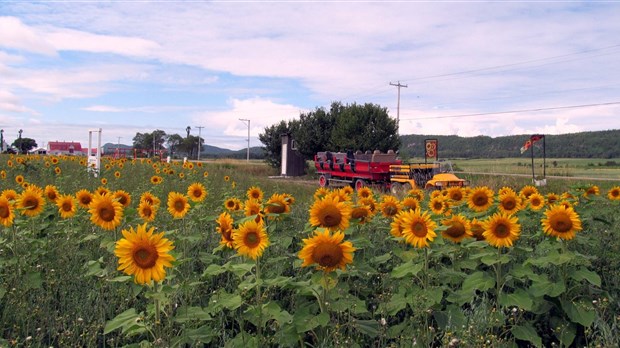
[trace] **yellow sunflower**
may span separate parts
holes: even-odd
[[[226,175],[225,177],[224,175],[224,181],[226,182],[230,181],[230,176]]]
[[[5,197],[0,197],[0,222],[3,226],[8,227],[12,225],[14,220],[15,215],[13,211],[13,207],[10,201]]]
[[[524,199],[528,199],[530,195],[534,193],[538,193],[538,189],[534,186],[530,185],[526,185],[519,191],[519,195],[523,197]]]
[[[402,206],[404,210],[415,210],[419,208],[420,208],[420,204],[418,200],[416,198],[410,196],[404,197],[401,202],[401,206]]]
[[[498,198],[499,202],[498,203],[498,207],[501,212],[508,214],[513,214],[517,212],[521,209],[521,197],[517,195],[515,191],[505,191],[505,193],[499,195]]]
[[[115,171],[115,172],[114,174],[115,178],[119,179],[117,178],[121,178],[121,174],[120,171]]]
[[[411,188],[407,194],[407,195],[412,197],[418,200],[418,202],[422,202],[424,200],[425,194],[424,196],[424,191],[418,188]]]
[[[485,239],[483,235],[484,231],[484,226],[482,221],[480,221],[475,218],[473,218],[470,222],[470,230],[473,238],[474,238],[478,241],[486,240]]]
[[[167,209],[170,214],[176,219],[183,218],[188,212],[190,208],[190,204],[189,204],[187,196],[177,192],[169,192],[168,196],[167,205]]]
[[[256,215],[258,219],[261,219],[263,214],[262,210],[263,210],[261,203],[257,200],[251,199],[249,199],[245,201],[244,206],[244,215],[247,216],[252,216]]]
[[[232,249],[233,247],[233,237],[234,221],[231,216],[226,212],[222,212],[215,221],[218,225],[217,230],[220,233],[221,237],[220,245],[222,245]]]
[[[435,190],[431,192],[430,197],[431,199],[434,198],[442,196],[442,191],[438,190]]]
[[[396,197],[389,195],[383,195],[379,207],[379,209],[384,217],[390,218],[394,216],[400,212],[402,208],[400,202]]]
[[[192,201],[195,202],[201,202],[207,197],[208,193],[204,185],[200,183],[196,182],[189,186],[187,190],[187,194]]]
[[[105,186],[105,184],[106,186],[108,182],[107,178],[102,178],[101,180],[101,184]]]
[[[556,203],[556,202],[560,200],[560,196],[558,194],[551,192],[546,195],[546,200],[547,204],[552,205]]]
[[[457,204],[462,202],[464,198],[463,192],[461,188],[462,187],[454,186],[456,187],[451,187],[447,189],[447,195],[450,200]]]
[[[138,213],[140,217],[143,221],[148,222],[154,221],[158,209],[158,205],[154,205],[146,201],[143,201],[139,203],[138,208]]]
[[[429,247],[430,246],[429,242],[432,242],[437,235],[434,231],[436,225],[434,221],[433,222],[430,215],[427,211],[421,212],[421,210],[410,211],[404,212],[400,219],[402,227],[402,234],[407,243],[417,248]]]
[[[282,194],[273,194],[270,198],[265,204],[264,210],[265,214],[271,219],[273,219],[282,214],[286,214],[290,212],[290,207],[286,200],[285,196]]]
[[[103,195],[109,195],[111,191],[108,189],[102,186],[101,186],[97,188],[94,193],[96,194]]]
[[[6,177],[7,175],[5,170],[0,170],[0,178],[5,179],[6,179]]]
[[[395,237],[398,238],[404,237],[403,233],[404,227],[403,223],[402,218],[405,213],[410,211],[402,211],[397,214],[397,215],[393,217],[392,221],[390,224],[390,234]]]
[[[503,213],[496,213],[490,217],[483,223],[484,229],[483,236],[491,246],[499,247],[511,247],[515,241],[520,237],[520,229],[521,227],[516,216]]]
[[[77,213],[76,199],[71,195],[59,195],[55,203],[58,208],[59,213],[61,217],[65,219],[73,217]]]
[[[209,176],[208,170],[207,172],[206,170],[203,174],[203,177],[206,178]]]
[[[112,194],[113,198],[123,205],[123,207],[127,207],[130,205],[131,201],[131,197],[129,193],[123,190],[117,190]]]
[[[451,217],[442,221],[443,226],[448,226],[448,228],[442,231],[442,236],[456,243],[460,243],[464,239],[468,237],[472,237],[470,222],[466,217],[461,214],[457,214],[451,216]]]
[[[15,190],[11,189],[5,189],[7,190],[3,190],[1,195],[0,196],[1,197],[6,198],[9,202],[16,201],[19,195],[18,194]]]
[[[375,214],[377,211],[376,202],[373,196],[370,197],[363,198],[359,200],[358,199],[358,204],[364,205],[367,206],[371,213],[371,214],[375,215]]]
[[[544,196],[539,193],[534,193],[529,196],[528,201],[530,208],[535,211],[541,210],[544,206],[545,204],[545,200]]]
[[[501,195],[509,193],[516,195],[518,195],[517,194],[511,187],[505,186],[501,188],[497,191],[498,196],[499,195]]]
[[[76,199],[81,207],[86,208],[88,208],[92,200],[93,196],[89,191],[85,189],[80,189],[75,195]]]
[[[614,186],[607,192],[607,196],[609,200],[620,200],[620,186]]]
[[[356,222],[360,224],[364,224],[370,222],[372,219],[372,215],[368,206],[364,205],[357,205],[352,207],[351,214],[351,219],[356,221]]]
[[[332,234],[329,229],[316,229],[312,237],[303,240],[304,245],[298,256],[303,262],[301,266],[306,267],[316,264],[316,268],[328,273],[338,268],[344,270],[347,264],[351,264],[353,260],[355,248],[350,241],[344,241],[344,233],[337,231]]]
[[[140,203],[145,202],[154,206],[159,206],[161,202],[159,198],[148,191],[147,191],[143,193],[140,198]]]
[[[364,186],[357,190],[357,194],[358,198],[365,198],[374,196],[372,191],[369,187],[365,186]]]
[[[494,194],[492,190],[485,186],[481,186],[473,189],[470,193],[468,197],[468,204],[469,208],[477,212],[481,212],[485,211],[492,205],[493,201]]]
[[[161,176],[153,175],[150,180],[152,184],[157,185],[161,184],[163,182],[163,178]]]
[[[224,205],[225,208],[230,211],[238,211],[242,209],[242,205],[240,200],[238,198],[234,197],[233,197],[225,200]]]
[[[32,217],[39,215],[43,210],[45,204],[45,200],[43,199],[41,190],[34,185],[32,185],[27,188],[19,195],[16,203],[16,207],[21,210],[22,214],[27,216]]]
[[[19,175],[15,176],[15,181],[16,183],[21,185],[25,180],[23,176],[22,175]]]
[[[320,187],[316,189],[313,195],[314,200],[319,200],[327,196],[330,192],[330,191],[328,188],[324,187]]]
[[[249,199],[257,201],[261,201],[263,198],[264,194],[262,190],[259,187],[253,186],[247,190],[246,194],[248,198]]]
[[[545,216],[541,221],[544,233],[556,237],[567,240],[573,239],[578,231],[582,230],[581,221],[578,214],[574,210],[572,207],[567,208],[561,205],[555,205],[545,211]]]
[[[348,202],[342,202],[336,197],[328,196],[320,200],[315,201],[309,211],[310,215],[309,221],[312,226],[315,226],[327,228],[331,230],[339,230],[343,231],[347,229],[349,225],[351,212],[352,208]]]
[[[55,174],[60,175],[62,172],[61,168],[59,167],[55,167],[54,170]]]
[[[99,226],[106,230],[112,230],[121,224],[121,221],[123,217],[123,207],[121,203],[116,200],[109,194],[102,195],[97,193],[93,197],[89,207],[89,212],[91,215],[91,220],[94,224]]]
[[[47,185],[44,189],[44,193],[47,199],[52,202],[55,202],[59,195],[58,189],[53,185]]]
[[[239,255],[248,257],[254,260],[261,256],[265,249],[269,244],[268,236],[264,229],[263,223],[258,223],[253,220],[248,220],[233,231],[233,245]]]
[[[290,206],[294,204],[295,202],[295,197],[288,193],[283,193],[282,196],[283,196],[286,203]]]
[[[433,213],[434,214],[439,215],[444,213],[447,208],[447,206],[445,203],[444,198],[440,196],[437,196],[430,199],[429,204],[429,208]],[[437,192],[439,191],[435,191],[433,192]]]
[[[174,249],[173,242],[164,237],[164,232],[158,233],[154,233],[155,227],[147,228],[147,224],[139,225],[135,230],[131,226],[129,230],[122,230],[123,238],[117,242],[114,253],[119,259],[119,264],[118,269],[128,275],[133,275],[135,283],[140,284],[149,284],[152,280],[156,282],[160,282],[164,280],[166,275],[165,267],[172,268],[171,262],[176,259],[168,253]]]

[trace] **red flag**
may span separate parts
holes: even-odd
[[[522,155],[525,151],[526,151],[536,142],[544,138],[544,135],[538,134],[534,135],[532,135],[529,140],[527,140],[520,150]]]

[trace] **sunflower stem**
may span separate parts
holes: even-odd
[[[429,261],[428,248],[424,248],[424,290],[426,290],[428,288],[429,284]]]
[[[496,278],[496,305],[499,310],[499,299],[501,291],[502,286],[501,281],[501,261],[502,247],[499,247],[497,257],[498,257],[497,261],[498,261],[496,265],[495,264]]]
[[[258,340],[259,346],[262,346],[263,337],[262,332],[262,304],[261,306],[262,298],[261,288],[260,275],[260,261],[259,263],[260,258],[256,256],[256,289],[257,287],[256,294],[256,304],[258,311],[258,321],[257,330]]]
[[[157,338],[159,338],[161,320],[160,322],[160,311],[159,290],[157,284],[159,283],[156,281],[154,281],[154,294],[155,320],[155,326],[156,330],[155,330]]]

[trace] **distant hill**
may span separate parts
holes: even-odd
[[[470,137],[432,135],[414,135],[401,135],[401,147],[400,152],[403,156],[420,158],[424,156],[424,139],[438,139],[438,158],[500,158],[526,156],[528,154],[521,154],[520,149],[532,134],[497,137],[480,136]],[[545,136],[546,156],[550,158],[620,158],[620,130],[608,130],[604,131],[585,132]],[[543,150],[539,148],[543,141],[539,141],[535,149],[536,156],[540,156]]]

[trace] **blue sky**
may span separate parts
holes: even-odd
[[[535,133],[557,134],[620,128],[620,3],[616,1],[529,1],[525,2],[393,1],[104,1],[0,1],[0,125],[8,142],[14,141],[20,129],[42,147],[50,141],[79,141],[86,146],[90,129],[102,128],[103,142],[130,144],[136,133],[157,130],[184,135],[188,125],[197,136],[199,125],[206,144],[233,149],[245,148],[248,127],[241,119],[250,119],[251,146],[261,145],[256,136],[266,127],[338,101],[345,103],[373,103],[388,108],[391,116],[397,118],[397,88],[389,83],[408,85],[400,90],[400,134],[470,135],[498,136]]]

